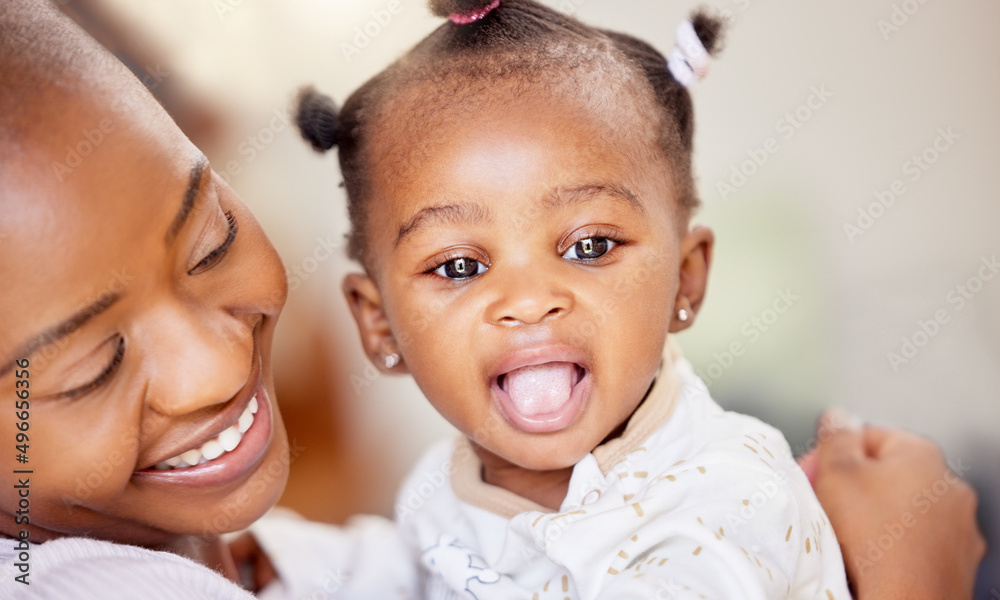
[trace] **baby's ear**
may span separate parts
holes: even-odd
[[[685,234],[681,242],[678,291],[675,300],[674,316],[670,329],[671,333],[682,331],[691,325],[704,299],[714,243],[714,233],[708,227],[696,226]],[[682,308],[686,313],[685,319],[678,316]]]
[[[376,367],[386,372],[397,373],[406,373],[406,368],[401,359],[399,345],[394,337],[385,311],[380,292],[373,279],[366,274],[352,273],[344,278],[342,289],[358,328],[361,340],[365,353]]]

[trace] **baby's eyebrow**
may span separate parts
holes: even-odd
[[[600,196],[606,197],[623,202],[631,209],[643,214],[646,212],[644,207],[635,193],[627,187],[617,184],[586,184],[569,187],[561,187],[554,190],[545,200],[546,207],[551,209],[560,208],[568,205],[595,200]]]
[[[405,222],[399,229],[394,247],[398,247],[403,240],[420,228],[439,223],[453,224],[458,223],[482,223],[491,219],[488,209],[479,204],[471,202],[460,202],[460,203],[436,205],[423,208]]]

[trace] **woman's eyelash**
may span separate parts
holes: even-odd
[[[58,396],[62,398],[73,398],[81,396],[88,393],[104,384],[115,372],[122,361],[124,354],[125,346],[124,337],[119,335],[117,348],[114,356],[111,362],[108,366],[99,376],[89,383],[71,390],[60,393]]]
[[[211,252],[196,265],[188,271],[189,276],[208,269],[216,264],[226,253],[230,245],[234,242],[239,229],[238,222],[232,211],[227,211],[225,214],[229,227],[229,232],[226,240],[217,248]]]

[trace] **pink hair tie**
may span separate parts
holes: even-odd
[[[462,14],[456,13],[449,14],[449,19],[454,23],[461,26],[468,25],[483,19],[500,5],[500,0],[493,0],[489,5],[479,8],[467,13]]]

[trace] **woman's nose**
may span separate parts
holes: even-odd
[[[139,340],[148,353],[144,360],[150,383],[147,392],[147,404],[157,413],[174,416],[185,414],[207,407],[229,401],[246,385],[253,370],[252,363],[254,352],[254,327],[248,320],[226,312],[178,303],[161,305],[149,323],[149,332],[145,340]]]

